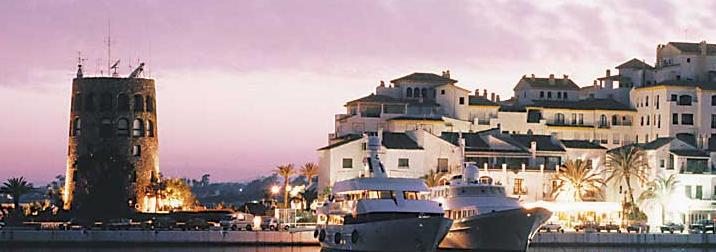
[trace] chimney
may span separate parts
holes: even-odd
[[[531,74],[531,78],[533,82],[535,79],[535,74]]]
[[[448,70],[442,72],[442,77],[446,78],[450,78],[450,71]]]
[[[593,86],[596,86],[594,87],[598,86],[598,81],[596,80],[593,81]]]
[[[479,93],[480,90],[479,89],[475,89],[474,93],[476,97],[477,96],[480,96],[480,91]]]
[[[383,80],[381,80],[380,83],[380,87],[385,87],[385,84]]]
[[[483,89],[483,97],[486,98],[487,98],[487,89]]]
[[[707,48],[708,50],[708,45],[706,41],[704,40],[699,43],[699,47],[701,52],[701,55],[707,55],[708,51]]]
[[[500,102],[500,96],[498,95],[497,94],[495,98],[496,102]]]
[[[493,103],[495,100],[495,93],[491,93],[490,99]]]
[[[610,77],[611,76],[610,69],[607,69],[606,72],[606,77]]]
[[[564,80],[568,80],[569,78],[569,76],[565,74],[564,73],[563,78]]]
[[[549,77],[549,83],[550,85],[554,85],[555,83],[555,79],[554,74],[550,74]]]

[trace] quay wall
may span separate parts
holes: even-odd
[[[132,244],[151,245],[241,245],[318,246],[318,241],[313,236],[313,231],[289,232],[261,231],[142,231],[136,230],[116,231],[94,230],[6,230],[0,230],[0,245],[24,245],[41,244],[46,245],[53,244],[62,245],[101,244],[99,245],[112,244],[130,245]],[[641,234],[615,233],[539,233],[533,237],[530,247],[677,247],[716,247],[716,234],[661,234],[657,233]]]

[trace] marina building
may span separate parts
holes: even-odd
[[[327,188],[337,181],[365,175],[366,146],[367,136],[374,135],[381,138],[380,158],[385,163],[389,176],[419,178],[431,172],[457,172],[463,161],[474,162],[480,169],[480,181],[504,185],[508,193],[529,204],[541,202],[562,209],[552,190],[558,186],[554,175],[567,160],[579,159],[588,161],[604,177],[606,153],[627,146],[636,146],[644,150],[648,158],[650,179],[673,174],[677,177],[676,198],[680,202],[664,210],[672,221],[688,223],[699,219],[716,217],[716,168],[713,161],[716,154],[716,44],[700,43],[670,42],[656,47],[656,62],[652,65],[635,58],[615,66],[616,74],[609,69],[590,84],[580,86],[566,75],[541,77],[530,74],[517,79],[511,99],[501,100],[500,95],[483,90],[469,90],[460,86],[449,70],[439,73],[414,73],[392,80],[387,84],[381,81],[374,93],[346,102],[346,113],[335,115],[335,131],[330,133],[327,145],[319,149],[319,188]],[[623,184],[609,183],[603,189],[604,194],[584,204],[593,208],[604,202],[602,209],[615,209],[627,193]],[[659,225],[662,221],[659,210],[647,211],[651,224]],[[635,198],[647,187],[636,186]]]

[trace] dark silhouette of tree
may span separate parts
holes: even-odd
[[[21,215],[23,211],[20,207],[19,201],[21,196],[30,192],[33,190],[32,184],[23,179],[25,177],[13,177],[4,182],[2,187],[0,187],[0,192],[7,194],[11,196],[13,200],[14,211],[17,216]]]

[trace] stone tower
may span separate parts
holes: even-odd
[[[113,77],[83,77],[80,68],[72,86],[67,165],[64,198],[64,209],[75,210],[86,205],[86,209],[95,212],[102,212],[112,204],[149,212],[156,204],[154,196],[159,176],[158,147],[158,129],[155,99],[156,95],[155,80],[136,77],[137,70],[129,78]]]

